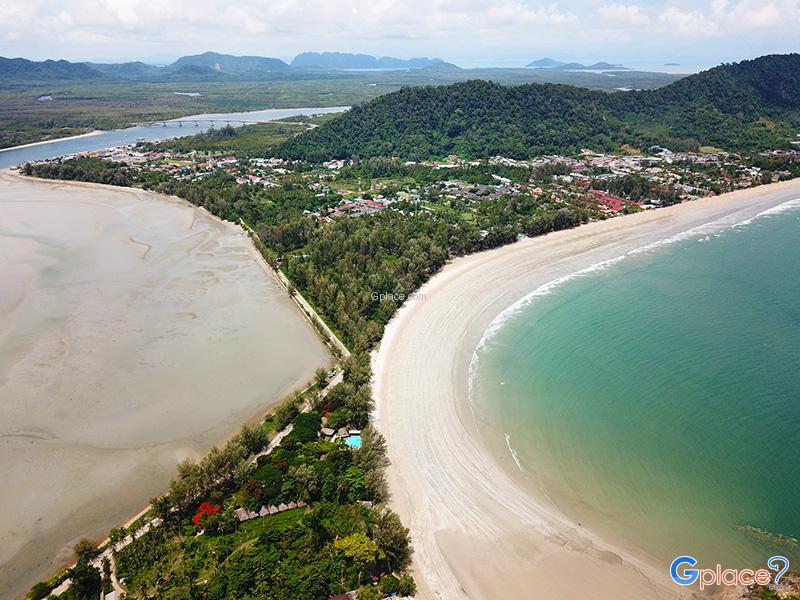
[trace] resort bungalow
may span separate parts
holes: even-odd
[[[243,508],[238,508],[235,512],[236,517],[239,522],[243,522],[249,519],[249,515],[247,510]]]
[[[258,512],[250,511],[244,508],[238,508],[234,513],[238,521],[241,522],[247,521],[256,518],[269,516],[281,513],[287,510],[306,507],[308,505],[303,501],[301,500],[296,502],[282,503],[277,506],[273,505],[263,505]]]

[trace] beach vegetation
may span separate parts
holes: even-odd
[[[198,597],[213,599],[264,597],[297,600],[323,598],[357,588],[366,581],[385,581],[394,592],[402,581],[414,581],[402,573],[408,565],[410,553],[408,532],[395,513],[381,503],[385,496],[385,442],[379,433],[367,425],[361,432],[363,445],[357,449],[319,437],[323,414],[315,410],[299,411],[300,398],[292,395],[289,405],[298,410],[289,418],[292,429],[269,454],[263,452],[268,440],[263,426],[249,425],[222,447],[214,449],[198,463],[183,462],[168,494],[154,499],[149,516],[163,518],[163,525],[151,528],[116,552],[117,577],[124,579],[128,599]],[[368,354],[353,355],[345,362],[344,381],[319,402],[310,397],[311,405],[346,407],[353,419],[364,420],[371,409],[371,400],[362,398],[371,376]],[[243,510],[265,514],[242,521],[237,515]],[[265,507],[284,507],[271,514]],[[370,586],[376,593],[383,594],[379,585]],[[398,573],[400,578],[386,578],[391,573]]]

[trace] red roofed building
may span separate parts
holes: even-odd
[[[589,192],[597,203],[606,207],[615,212],[621,211],[626,201],[625,199],[610,194],[604,191],[595,189],[589,189]]]

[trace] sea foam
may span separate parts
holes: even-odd
[[[800,197],[777,205],[746,218],[742,218],[742,213],[750,213],[749,209],[735,212],[724,217],[630,250],[616,257],[595,263],[589,266],[552,280],[538,287],[521,298],[499,313],[492,321],[484,332],[472,355],[468,370],[468,404],[474,420],[476,417],[474,409],[474,388],[479,356],[507,322],[515,316],[522,312],[538,299],[548,295],[564,284],[574,279],[587,276],[597,272],[604,271],[630,257],[654,251],[664,246],[695,238],[704,241],[717,236],[724,230],[745,227],[760,219],[800,209]],[[512,456],[521,470],[521,466],[509,445]]]

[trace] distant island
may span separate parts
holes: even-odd
[[[590,65],[586,65],[576,62],[563,62],[547,57],[533,61],[525,66],[529,68],[541,68],[563,70],[628,70],[628,68],[622,65],[605,62],[596,62]]]
[[[378,58],[372,55],[334,52],[304,52],[296,56],[291,63],[292,67],[300,68],[335,69],[415,69],[447,64],[441,58],[413,58],[406,60],[385,56]]]

